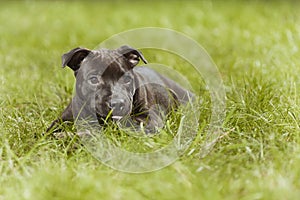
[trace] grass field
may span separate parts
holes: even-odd
[[[299,54],[300,40],[300,4],[295,1],[181,1],[92,2],[78,1],[71,3],[65,1],[25,2],[0,2],[0,59],[2,63],[0,69],[0,200],[41,199],[224,199],[298,199],[300,195],[300,118],[299,91],[300,58]],[[222,128],[224,134],[218,141],[211,152],[204,158],[199,157],[199,144],[195,143],[191,148],[197,149],[191,154],[185,153],[180,159],[170,166],[154,172],[141,174],[128,174],[108,168],[92,156],[80,143],[77,139],[58,139],[42,136],[45,129],[61,112],[71,98],[74,84],[73,72],[69,69],[61,69],[61,55],[72,48],[79,46],[93,48],[113,34],[130,29],[149,26],[170,28],[181,32],[193,38],[205,48],[218,67],[226,89],[226,116]],[[170,59],[166,56],[159,59]],[[192,73],[185,76],[192,77]]]

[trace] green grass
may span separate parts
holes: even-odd
[[[13,199],[182,199],[298,199],[300,195],[300,134],[299,121],[300,111],[298,90],[300,85],[299,76],[300,19],[299,15],[300,3],[293,1],[247,1],[161,2],[79,2],[71,3],[62,1],[54,2],[0,2],[0,58],[2,62],[0,72],[0,200]],[[100,163],[81,145],[78,139],[59,139],[43,136],[45,129],[61,112],[71,98],[74,84],[73,73],[68,69],[61,69],[60,55],[72,48],[79,46],[93,48],[113,34],[130,29],[145,26],[166,27],[185,33],[203,45],[218,66],[226,88],[226,115],[222,128],[224,133],[209,154],[203,158],[199,157],[201,137],[189,148],[196,150],[190,154],[186,153],[175,163],[158,171],[142,174],[129,174],[113,170]],[[158,62],[164,61],[178,66],[180,63],[163,54],[160,56],[148,55]],[[185,76],[193,78],[194,73],[187,72]],[[205,112],[204,119],[210,112]],[[205,129],[200,134],[205,134]]]

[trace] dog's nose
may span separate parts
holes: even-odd
[[[118,111],[122,111],[124,108],[125,104],[125,100],[123,99],[112,99],[110,105],[113,110]]]

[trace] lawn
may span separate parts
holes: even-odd
[[[300,111],[298,90],[300,86],[300,58],[299,54],[300,40],[300,4],[295,1],[137,1],[96,2],[77,1],[73,3],[66,1],[9,1],[0,3],[0,59],[2,63],[0,70],[0,200],[41,199],[216,199],[298,199],[300,195]],[[216,64],[224,83],[226,94],[226,106],[225,117],[219,128],[223,133],[207,156],[201,157],[201,137],[206,134],[208,122],[204,120],[199,129],[198,138],[190,147],[193,151],[187,151],[175,162],[169,166],[153,172],[137,174],[126,173],[114,170],[104,165],[90,154],[78,138],[70,138],[58,139],[44,134],[47,127],[62,111],[71,99],[74,83],[74,77],[71,69],[61,69],[61,55],[73,48],[80,46],[92,49],[104,40],[116,33],[140,27],[159,27],[172,29],[185,34],[201,44]],[[165,54],[154,55],[146,52],[151,61],[172,63],[178,68],[184,70],[184,65]],[[185,71],[186,78],[194,78],[194,72]],[[200,120],[208,118],[211,112],[203,112]],[[200,96],[206,92],[199,89],[195,92]],[[135,143],[125,142],[128,148]],[[132,141],[129,136],[123,138]],[[211,110],[208,103],[206,110]]]

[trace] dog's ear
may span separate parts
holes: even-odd
[[[68,66],[69,67],[75,71],[77,71],[80,67],[80,65],[82,61],[91,51],[91,50],[83,48],[76,48],[62,55],[62,67]]]
[[[146,60],[141,52],[136,49],[133,48],[126,45],[122,46],[118,49],[118,52],[122,54],[128,61],[130,63],[131,67],[133,67],[137,65],[139,63],[140,59],[146,64],[147,64],[147,60]]]

